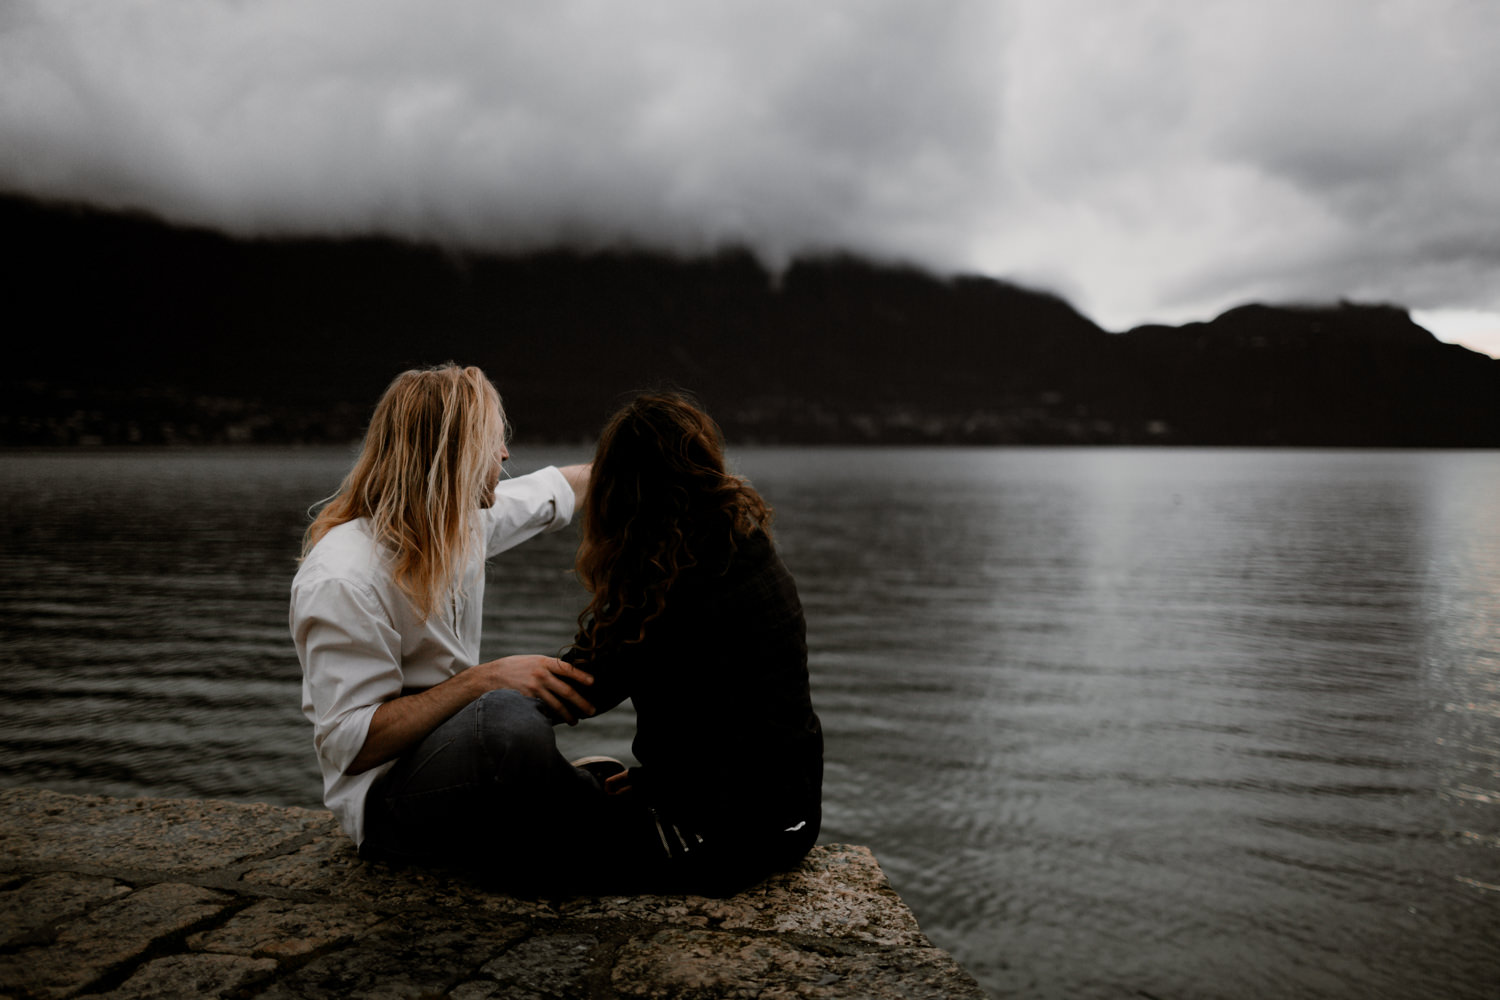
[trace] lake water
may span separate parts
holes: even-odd
[[[777,508],[777,537],[807,606],[815,699],[828,735],[825,840],[869,844],[929,934],[999,997],[1496,997],[1500,985],[1500,453],[1081,449],[739,449],[732,458]],[[336,486],[351,453],[333,450],[9,454],[1,458],[0,783],[91,793],[216,797],[316,807],[320,793],[286,622],[286,595],[307,506]],[[492,566],[484,655],[557,649],[569,636],[584,595],[570,574],[573,530],[506,553]],[[628,711],[566,731],[567,749],[628,755]],[[515,448],[520,468],[584,458],[583,450],[533,451]]]

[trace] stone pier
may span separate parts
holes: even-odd
[[[385,998],[801,998],[983,998],[982,991],[945,951],[932,947],[866,847],[820,845],[800,868],[726,900],[691,896],[620,896],[529,899],[503,894],[458,876],[362,863],[327,811],[197,800],[118,799],[9,788],[0,798],[0,998],[146,997]]]

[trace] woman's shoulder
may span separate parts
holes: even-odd
[[[744,600],[747,594],[753,592],[769,597],[795,588],[790,574],[782,562],[772,538],[763,530],[758,529],[749,535],[738,538],[734,550],[729,554],[726,568],[718,575],[720,595],[726,594],[735,600]]]
[[[708,583],[713,580],[736,576],[753,571],[774,555],[774,547],[768,535],[758,528],[748,534],[727,533],[709,537],[701,537],[694,546],[695,562],[687,576],[696,584]]]
[[[738,537],[734,558],[737,563],[750,568],[759,568],[771,564],[779,564],[780,560],[775,544],[768,531],[763,528],[757,528],[748,535]]]

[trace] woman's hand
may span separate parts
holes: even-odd
[[[505,657],[477,665],[465,673],[475,673],[475,679],[483,684],[483,690],[509,688],[539,699],[570,725],[575,725],[578,718],[596,715],[595,707],[565,678],[570,678],[584,685],[592,685],[593,677],[571,664],[553,657],[524,654]]]

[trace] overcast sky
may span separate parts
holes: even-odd
[[[483,246],[627,242],[696,251],[731,242],[749,244],[774,266],[804,251],[841,248],[1054,289],[1105,328],[1205,319],[1244,301],[1384,301],[1410,306],[1428,329],[1500,353],[1500,4],[1492,0],[770,0],[546,0],[0,0],[0,190],[134,208],[243,233],[384,233]]]

